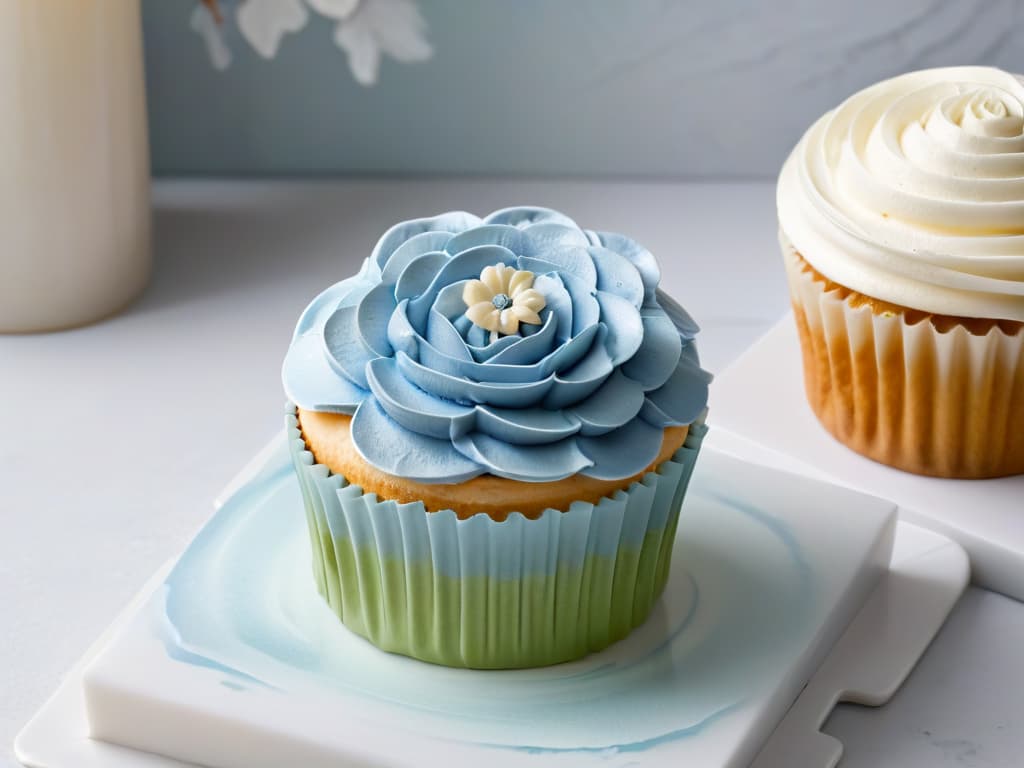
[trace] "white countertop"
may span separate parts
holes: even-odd
[[[211,511],[210,500],[283,423],[279,365],[299,312],[321,288],[351,273],[384,229],[394,221],[460,207],[479,212],[526,202],[560,208],[587,226],[629,233],[650,248],[663,264],[666,286],[703,325],[699,343],[706,367],[720,371],[784,312],[788,301],[775,239],[774,188],[770,183],[713,184],[475,180],[426,181],[160,181],[154,186],[156,270],[151,288],[139,302],[117,318],[83,329],[50,335],[0,336],[0,398],[25,422],[9,425],[0,440],[0,603],[8,619],[0,635],[0,763],[13,762],[12,738],[76,660],[158,565],[178,552]],[[825,728],[848,746],[842,767],[1020,766],[1024,760],[1024,605],[972,587],[902,690],[881,710],[842,705]]]

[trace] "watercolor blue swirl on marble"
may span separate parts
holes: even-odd
[[[581,753],[618,754],[642,752],[677,740],[695,736],[742,705],[742,701],[735,704],[726,706],[710,714],[703,720],[695,724],[646,739],[622,744],[609,744],[601,746],[558,748],[534,746],[512,746],[505,744],[493,744],[481,743],[480,746],[498,749],[509,749],[534,755],[541,755],[565,753]]]
[[[201,532],[166,580],[166,604],[153,603],[166,623],[154,622],[176,659],[206,667],[235,686],[266,685],[286,695],[316,697],[364,711],[403,711],[402,722],[410,731],[440,739],[525,750],[583,750],[627,752],[655,747],[666,739],[693,739],[777,681],[777,670],[792,659],[795,646],[822,613],[810,567],[797,539],[775,518],[714,488],[729,488],[729,479],[698,468],[683,513],[670,583],[647,623],[613,648],[577,662],[541,669],[487,672],[449,669],[383,653],[343,628],[317,594],[310,570],[309,542],[298,488],[283,444],[260,473],[229,500]]]

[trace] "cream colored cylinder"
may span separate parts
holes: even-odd
[[[139,0],[0,0],[0,332],[27,332],[72,327],[100,319],[121,309],[143,290],[151,269],[150,236],[149,167]]]

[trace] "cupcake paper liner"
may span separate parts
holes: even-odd
[[[304,443],[292,405],[285,420],[290,448],[302,492],[311,537],[314,575],[318,590],[345,626],[385,650],[448,666],[478,668],[511,668],[541,666],[576,659],[610,645],[644,622],[667,580],[679,511],[707,427],[702,422],[692,424],[684,445],[669,459],[629,487],[593,504],[578,500],[566,512],[550,509],[534,520],[514,512],[500,523],[481,513],[460,521],[452,510],[427,512],[422,502],[402,504],[377,498],[316,462]]]
[[[803,269],[798,255],[784,234],[780,236],[803,355],[805,387],[810,405],[825,428],[842,443],[875,461],[920,474],[956,478],[982,478],[1024,473],[1024,330],[1012,334],[995,325],[984,335],[975,335],[961,324],[942,331],[926,319],[910,323],[904,314],[875,312],[870,305],[854,306]]]

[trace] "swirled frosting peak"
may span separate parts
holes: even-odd
[[[451,483],[486,474],[532,482],[558,480],[578,473],[602,479],[626,478],[644,470],[659,454],[664,427],[691,423],[705,408],[710,376],[700,368],[694,342],[697,326],[679,306],[658,291],[659,271],[651,252],[622,235],[584,230],[563,214],[548,209],[523,207],[500,210],[482,219],[460,212],[400,223],[385,233],[357,275],[331,286],[313,301],[300,318],[282,370],[288,397],[302,409],[353,414],[351,436],[362,457],[384,472],[422,482]]]
[[[803,257],[825,276],[859,292],[903,306],[946,315],[1024,321],[1024,80],[995,68],[956,67],[915,72],[882,82],[854,95],[810,128],[784,165],[779,182],[777,198],[781,230]]]

